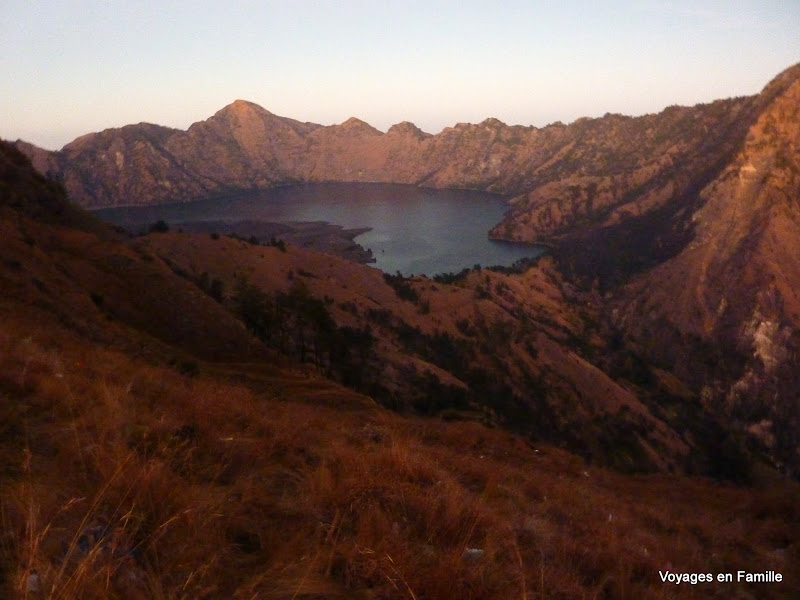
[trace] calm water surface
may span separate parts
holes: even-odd
[[[414,186],[387,184],[308,184],[284,187],[226,198],[159,206],[106,209],[96,211],[99,216],[113,223],[129,227],[151,223],[161,219],[169,223],[221,220],[225,221],[258,220],[269,222],[323,221],[349,228],[371,227],[370,231],[355,238],[356,242],[373,251],[378,269],[393,273],[434,275],[443,272],[455,272],[475,264],[509,266],[520,258],[538,256],[542,251],[541,247],[493,241],[487,238],[487,231],[501,220],[508,207],[503,197],[478,191],[421,189]]]

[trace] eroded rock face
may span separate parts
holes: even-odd
[[[753,340],[753,335],[787,319],[795,326],[800,325],[800,207],[800,80],[796,81],[768,105],[747,133],[746,139],[729,164],[698,193],[697,207],[686,217],[692,228],[691,240],[676,257],[654,268],[627,287],[626,298],[647,298],[637,313],[663,317],[676,324],[680,330],[703,337],[715,332],[727,334],[734,341],[739,335]]]
[[[762,95],[762,109],[730,162],[698,193],[698,202],[689,215],[693,233],[689,244],[675,257],[649,270],[617,293],[619,325],[643,343],[655,348],[650,355],[666,358],[658,348],[669,346],[683,348],[683,355],[675,357],[683,374],[697,383],[705,377],[709,398],[751,429],[776,453],[776,461],[798,463],[796,432],[800,419],[800,394],[796,385],[800,327],[800,82],[797,67],[776,80]]]

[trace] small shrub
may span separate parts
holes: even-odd
[[[199,366],[197,362],[193,360],[183,360],[178,363],[178,371],[183,374],[192,377],[199,375]]]
[[[435,282],[443,284],[452,284],[458,282],[462,280],[471,272],[471,268],[465,268],[457,273],[450,272],[446,273],[435,274],[432,278]]]
[[[339,307],[344,311],[357,316],[358,314],[358,308],[354,302],[350,301],[339,303]]]
[[[475,289],[475,299],[488,299],[492,297],[488,289],[482,285],[478,285]]]
[[[415,303],[419,300],[419,295],[410,284],[408,279],[403,276],[398,270],[396,275],[385,273],[383,277],[386,283],[392,287],[399,298]]]
[[[268,245],[278,248],[280,251],[285,253],[287,251],[285,242],[279,238],[272,237],[270,240]]]
[[[163,219],[157,221],[151,225],[148,229],[148,233],[167,233],[170,229],[169,225]]]

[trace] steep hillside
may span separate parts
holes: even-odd
[[[98,224],[67,202],[59,186],[43,180],[17,152],[0,143],[0,229],[0,516],[0,596],[8,598],[98,599],[103,598],[470,598],[549,597],[664,598],[797,597],[800,529],[796,483],[760,475],[758,488],[748,489],[675,475],[627,476],[600,468],[543,442],[477,423],[401,415],[328,378],[346,376],[329,342],[363,324],[371,308],[379,312],[372,326],[383,377],[396,379],[395,395],[401,398],[409,371],[391,374],[410,360],[440,381],[432,400],[448,386],[478,385],[455,379],[460,371],[441,359],[477,338],[474,356],[492,379],[516,378],[525,355],[530,369],[539,369],[545,396],[528,396],[542,406],[561,397],[579,436],[590,421],[634,426],[621,455],[649,454],[657,442],[677,433],[636,398],[635,368],[610,377],[583,356],[620,352],[591,337],[591,312],[579,311],[559,275],[546,263],[519,274],[471,272],[439,282],[386,278],[371,268],[289,248],[256,246],[228,238],[162,233],[131,239]],[[779,572],[781,583],[664,583],[659,571],[686,573]],[[70,213],[96,225],[98,232],[72,226]],[[507,373],[487,359],[490,354],[517,366]],[[589,448],[597,458],[612,455],[613,448]],[[658,376],[677,392],[680,386],[663,371]],[[655,458],[676,460],[665,446]],[[508,322],[524,337],[508,336]],[[470,418],[468,408],[450,417]]]
[[[477,125],[461,124],[430,136],[407,122],[382,133],[355,118],[330,128],[278,117],[253,104],[239,100],[185,132],[144,124],[84,136],[51,156],[21,143],[39,167],[56,174],[81,203],[91,206],[176,201],[297,181],[384,181],[487,189],[514,195],[512,213],[490,233],[503,238],[546,241],[556,247],[556,264],[548,268],[557,290],[568,280],[594,292],[559,299],[555,310],[543,315],[524,307],[542,305],[531,275],[474,274],[458,282],[453,297],[463,296],[464,311],[453,311],[441,298],[452,292],[427,282],[393,282],[417,299],[398,310],[379,302],[358,303],[328,282],[331,274],[299,266],[280,263],[286,282],[262,287],[266,294],[287,293],[288,275],[304,269],[314,277],[297,276],[320,298],[334,299],[330,311],[337,326],[359,329],[369,323],[382,359],[393,369],[390,381],[408,383],[397,406],[425,404],[419,383],[431,372],[453,400],[470,407],[477,396],[491,396],[505,423],[519,420],[520,409],[536,433],[578,431],[570,446],[592,457],[599,453],[593,426],[610,401],[645,419],[623,435],[635,441],[621,456],[649,457],[653,442],[644,432],[651,417],[673,430],[685,430],[698,410],[770,456],[773,463],[795,474],[800,466],[800,397],[795,370],[800,308],[798,251],[798,124],[800,64],[779,75],[758,95],[632,118],[613,115],[542,128],[509,127],[491,118]],[[233,274],[211,263],[195,264],[186,249],[157,248],[183,272],[219,277],[233,290]],[[655,435],[675,460],[708,436],[704,425],[686,440]],[[488,349],[486,338],[502,340],[501,351]],[[592,311],[578,311],[574,302],[591,302]],[[668,383],[663,373],[676,375],[681,384]],[[703,407],[684,411],[685,406],[700,399]],[[354,273],[356,280],[388,283]],[[395,388],[392,382],[381,393],[388,399]],[[439,305],[452,319],[433,315]],[[583,360],[574,373],[566,366]],[[248,263],[253,252],[236,259]],[[370,299],[371,289],[358,292]]]
[[[110,232],[109,227],[87,213],[77,208],[67,200],[63,186],[44,176],[38,171],[33,169],[29,158],[18,149],[7,143],[0,141],[0,210],[12,210],[16,213],[47,223],[55,223],[104,235]]]
[[[345,389],[277,371],[256,386],[216,375],[206,366],[194,377],[94,344],[40,313],[30,320],[15,313],[0,319],[0,426],[2,536],[0,540],[0,596],[11,599],[54,598],[69,600],[171,598],[449,598],[604,597],[612,599],[729,598],[735,594],[772,600],[795,598],[800,588],[796,567],[800,561],[797,486],[786,481],[747,490],[674,475],[626,476],[587,465],[565,452],[471,423],[451,423],[396,415]],[[663,584],[658,570],[685,573],[779,572],[782,583]]]
[[[327,255],[279,245],[260,246],[222,235],[157,233],[140,238],[107,239],[12,219],[5,224],[5,261],[14,267],[5,277],[7,285],[30,304],[47,306],[65,321],[102,337],[109,333],[104,323],[120,323],[150,337],[140,342],[142,352],[162,356],[176,348],[169,361],[182,363],[201,360],[251,361],[275,352],[369,395],[383,405],[404,411],[481,421],[566,447],[594,461],[628,471],[679,470],[737,478],[748,478],[748,462],[736,443],[728,443],[723,419],[694,403],[690,390],[674,383],[669,368],[652,370],[640,357],[610,340],[597,300],[578,297],[547,259],[518,273],[474,271],[432,280],[421,278],[409,280]]]
[[[616,303],[620,325],[650,347],[652,356],[676,362],[687,377],[702,389],[709,402],[718,404],[743,423],[795,474],[800,460],[797,432],[800,425],[800,393],[798,389],[797,360],[800,343],[800,172],[800,69],[795,68],[767,88],[770,99],[730,163],[698,194],[697,207],[686,215],[694,231],[690,243],[677,257],[658,266],[620,292]]]
[[[735,112],[708,129],[709,122],[696,121],[692,114],[675,129],[672,141],[697,140],[665,168],[640,184],[612,187],[615,191],[598,204],[595,196],[602,187],[569,186],[565,180],[549,191],[546,185],[540,194],[534,190],[532,204],[526,204],[510,218],[512,225],[524,222],[530,223],[528,238],[553,235],[559,250],[562,267],[586,281],[595,279],[605,290],[628,280],[631,275],[655,266],[680,253],[695,237],[693,214],[706,202],[700,192],[727,169],[740,151],[747,135],[753,135],[753,127],[776,99],[781,97],[800,79],[800,64],[787,70],[774,79],[758,96],[741,100]],[[725,105],[718,102],[702,108],[713,113]],[[552,224],[551,213],[556,215],[556,228]],[[681,113],[688,109],[667,109]]]
[[[676,423],[665,423],[660,411],[655,415],[639,397],[642,392],[626,382],[619,383],[591,362],[594,355],[603,353],[604,343],[592,328],[589,315],[570,308],[561,288],[563,282],[547,260],[517,276],[478,270],[446,281],[384,275],[375,269],[289,246],[285,251],[207,235],[162,234],[148,236],[136,244],[142,251],[162,257],[178,272],[195,281],[218,281],[225,303],[240,314],[249,313],[249,324],[269,345],[322,368],[340,381],[367,393],[386,407],[455,419],[474,419],[567,446],[591,459],[627,470],[708,469],[700,416],[694,431]],[[343,337],[340,341],[331,328],[335,325]],[[296,307],[308,306],[302,316]]]

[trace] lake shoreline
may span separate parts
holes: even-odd
[[[225,221],[224,220],[175,223],[174,228],[186,232],[231,235],[247,240],[252,239],[262,244],[280,240],[299,247],[330,254],[361,264],[370,264],[376,261],[372,252],[354,241],[354,238],[371,230],[371,227],[347,228],[324,221],[293,221],[280,223],[256,220]]]
[[[520,259],[536,256],[544,250],[541,246],[521,243],[510,240],[492,240],[489,233],[510,209],[507,200],[496,194],[467,190],[423,188],[401,184],[327,183],[307,183],[220,199],[135,208],[104,209],[96,212],[97,216],[133,231],[141,230],[158,221],[163,221],[174,229],[234,235],[246,240],[254,237],[258,243],[268,243],[274,238],[300,247],[333,254],[362,264],[372,264],[385,272],[431,276],[438,273],[455,272],[474,265],[511,266]]]

